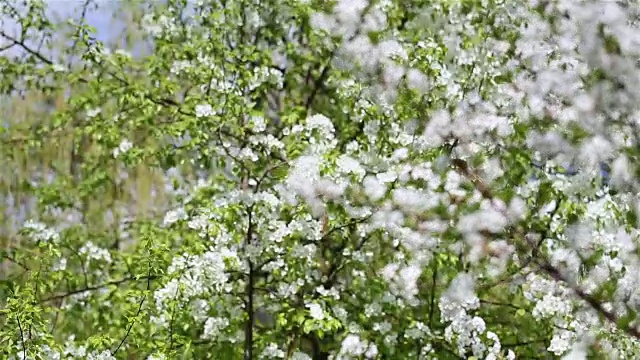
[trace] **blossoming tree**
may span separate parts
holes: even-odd
[[[412,1],[380,0],[267,0],[146,2],[140,24],[153,44],[152,52],[137,57],[97,42],[87,24],[77,24],[71,37],[78,62],[66,64],[66,53],[49,55],[38,50],[37,41],[53,34],[57,25],[45,18],[45,2],[30,0],[19,6],[0,1],[1,12],[21,25],[19,34],[0,33],[6,46],[19,48],[26,56],[0,58],[2,92],[9,95],[28,89],[67,92],[65,106],[29,130],[24,151],[63,133],[88,142],[74,177],[57,175],[55,168],[41,170],[55,175],[48,181],[34,181],[30,188],[39,203],[39,216],[25,223],[16,243],[1,250],[10,270],[3,274],[0,303],[0,355],[13,359],[436,359],[595,358],[634,359],[640,357],[640,273],[637,162],[640,152],[640,29],[635,23],[640,6],[632,1],[511,0]],[[101,214],[102,199],[142,164],[163,175],[170,200],[150,213],[119,215],[106,230],[85,214]],[[10,129],[0,136],[1,146],[7,149],[18,134]],[[611,165],[606,183],[599,168],[603,161]]]

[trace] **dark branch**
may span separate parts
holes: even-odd
[[[83,293],[89,291],[94,291],[110,286],[117,286],[127,282],[139,280],[146,279],[148,283],[158,277],[150,275],[136,279],[135,277],[130,277],[112,281],[97,285],[82,287],[84,288],[70,290],[64,293],[59,294],[48,297],[39,302],[42,303],[66,298],[73,295]]]

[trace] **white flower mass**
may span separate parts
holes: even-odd
[[[129,22],[124,49],[112,48],[76,19],[56,25],[48,17],[54,2],[31,0],[19,5],[0,0],[0,14],[21,31],[0,30],[0,92],[13,120],[0,130],[0,197],[6,205],[0,213],[0,359],[460,359],[640,359],[640,2],[628,0],[479,0],[411,2],[397,0],[144,2],[116,5]],[[68,36],[69,49],[58,51],[52,33]]]

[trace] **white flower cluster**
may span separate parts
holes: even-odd
[[[125,139],[121,141],[121,142],[118,146],[118,147],[113,150],[113,157],[116,158],[127,152],[133,148],[133,144],[130,140]]]
[[[32,347],[25,357],[25,353],[22,349],[9,359],[15,360],[22,360],[45,359],[55,360],[70,359],[110,360],[114,360],[117,358],[108,350],[97,351],[97,350],[89,352],[86,345],[77,345],[75,342],[75,335],[72,335],[67,339],[63,348],[59,349],[54,349],[47,345],[40,345],[33,349]]]
[[[199,118],[211,116],[215,114],[215,113],[212,106],[208,104],[200,104],[195,107],[195,116]]]
[[[79,254],[86,256],[87,261],[95,260],[102,261],[107,263],[111,263],[112,261],[111,255],[108,250],[99,247],[94,244],[90,241],[83,246],[78,250]]]
[[[205,322],[204,327],[204,331],[202,335],[202,339],[212,339],[216,337],[220,331],[224,329],[229,326],[229,320],[225,318],[221,318],[209,317]]]
[[[43,242],[57,242],[60,238],[59,234],[55,230],[48,227],[43,223],[31,220],[27,220],[23,225],[23,227],[34,241]]]
[[[183,206],[173,210],[168,211],[165,215],[163,221],[163,226],[167,227],[170,226],[178,221],[182,220],[186,220],[188,218],[185,210]]]
[[[487,330],[485,321],[481,317],[469,315],[468,311],[476,309],[480,306],[480,302],[474,293],[475,280],[469,274],[461,274],[452,281],[447,291],[441,298],[439,304],[442,318],[444,322],[450,323],[445,329],[444,335],[447,341],[453,342],[454,338],[457,345],[457,349],[460,355],[464,355],[469,348],[477,358],[486,356],[490,358],[495,358],[500,355],[501,351],[500,342],[496,334]],[[490,349],[485,345],[483,335],[494,343]]]
[[[344,360],[365,357],[363,358],[370,359],[375,358],[378,354],[378,349],[376,345],[360,338],[357,334],[350,334],[345,337],[343,341],[339,352],[337,356],[336,355],[336,360]]]

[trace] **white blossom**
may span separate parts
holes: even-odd
[[[312,304],[307,304],[307,308],[309,309],[310,316],[316,320],[321,320],[325,318],[324,312],[320,304],[314,303],[310,303]]]
[[[209,104],[200,104],[195,106],[195,114],[197,118],[199,118],[211,116],[215,114],[213,107]]]
[[[113,157],[116,158],[132,149],[133,147],[133,143],[126,139],[125,139],[121,141],[121,142],[118,146],[118,147],[113,150]]]

